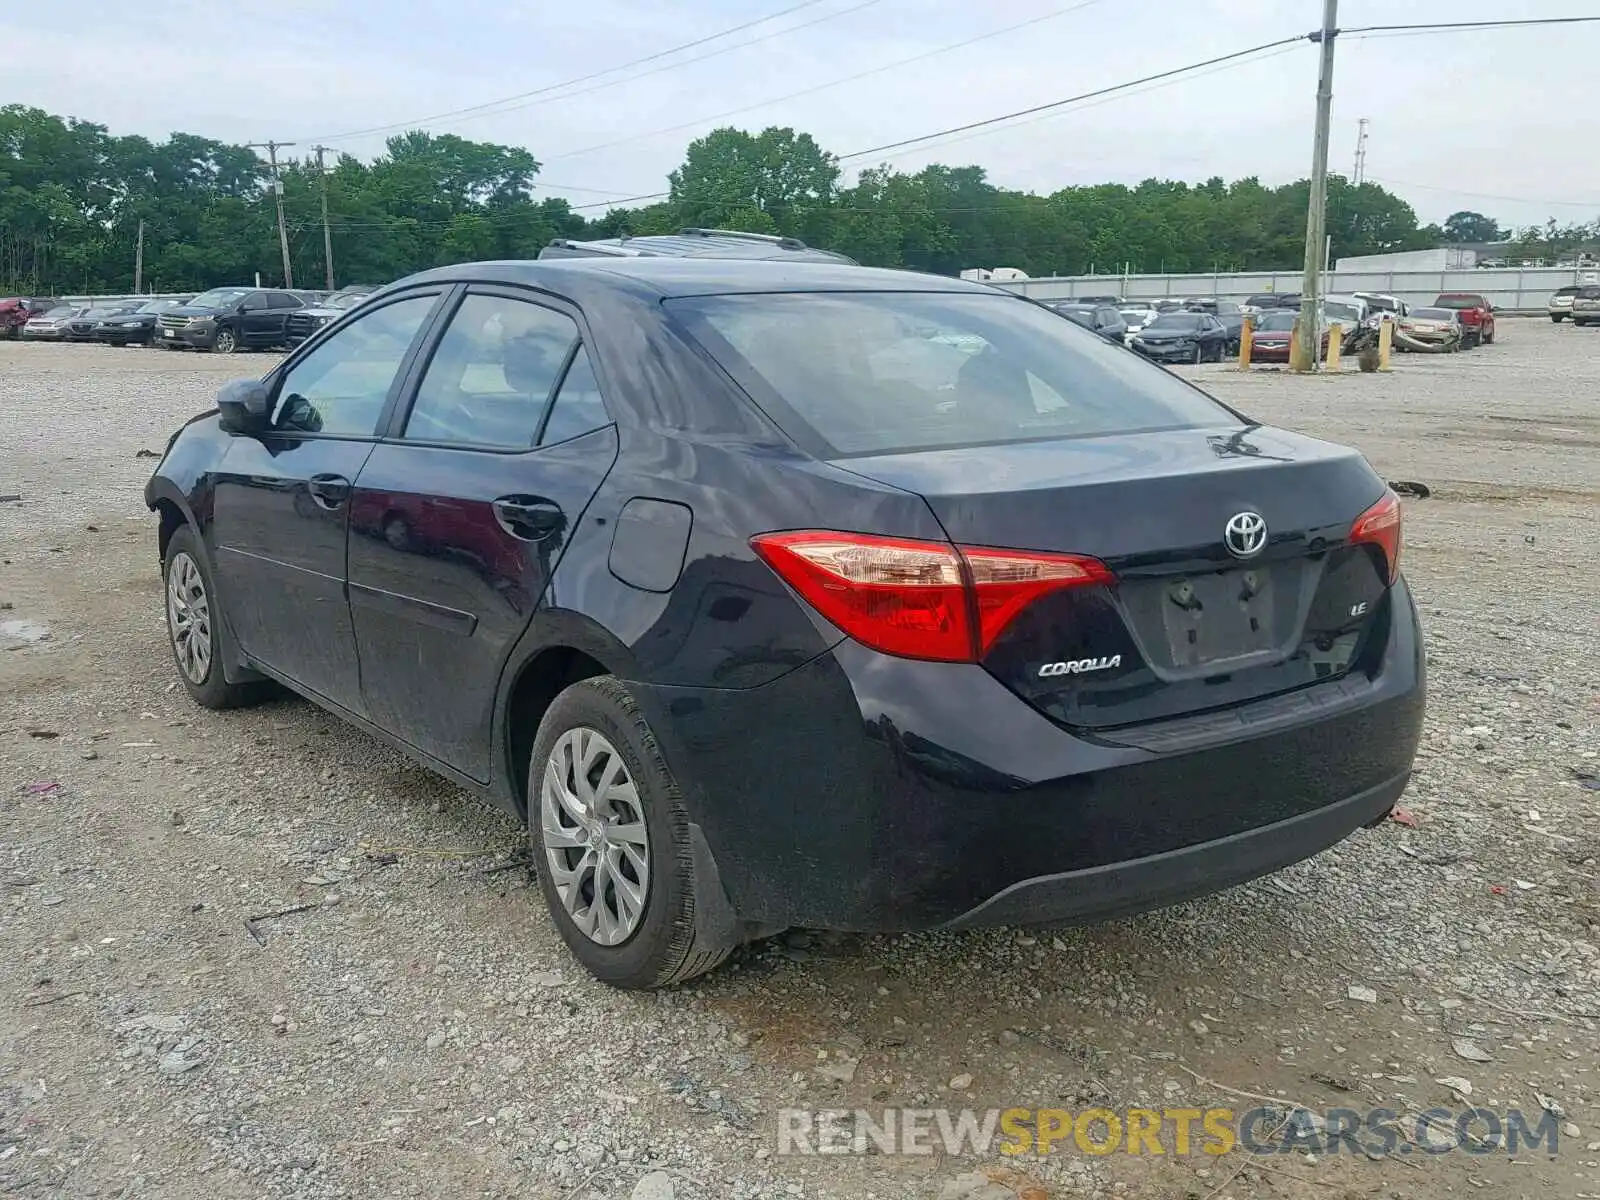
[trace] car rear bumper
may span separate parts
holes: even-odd
[[[634,685],[701,829],[734,913],[751,924],[879,931],[1095,919],[1148,909],[1230,886],[1316,853],[1384,813],[1407,785],[1424,713],[1424,666],[1414,608],[1403,582],[1391,592],[1391,618],[1380,670],[1227,711],[1092,736],[1067,731],[1025,705],[980,667],[891,659],[848,641],[764,687],[740,691]]]

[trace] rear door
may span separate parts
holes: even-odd
[[[233,436],[217,475],[211,532],[223,607],[244,654],[306,689],[358,713],[362,712],[356,651],[346,592],[346,538],[352,485],[369,454],[407,363],[440,298],[442,288],[396,298],[289,363],[276,375],[271,428],[258,436]]]
[[[531,617],[576,524],[616,458],[617,442],[577,310],[518,289],[475,287],[467,291],[418,368],[413,398],[395,416],[356,480],[349,552],[350,592],[365,707],[372,720],[473,779],[488,779],[492,708],[505,659]]]

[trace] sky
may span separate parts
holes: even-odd
[[[1305,177],[1310,168],[1318,50],[1307,41],[1179,80],[975,132],[857,159],[853,153],[1095,90],[1316,28],[1321,0],[594,0],[563,4],[489,0],[278,0],[270,5],[82,0],[70,7],[17,3],[0,10],[0,103],[19,102],[157,139],[176,129],[226,141],[295,141],[294,157],[317,141],[366,159],[382,152],[386,135],[408,127],[528,147],[542,164],[541,188],[597,215],[607,203],[662,190],[691,139],[721,125],[795,127],[845,159],[846,183],[862,165],[981,164],[997,185],[1046,192],[1068,185],[1254,175],[1269,185]],[[1352,171],[1360,117],[1370,119],[1366,175],[1406,198],[1426,223],[1469,208],[1513,226],[1600,219],[1600,107],[1593,103],[1600,23],[1564,27],[1340,38],[1335,66],[1330,169]],[[1453,0],[1447,5],[1396,5],[1390,0],[1342,0],[1339,26],[1595,15],[1595,0]],[[762,23],[668,56],[565,87],[556,86],[757,20]]]

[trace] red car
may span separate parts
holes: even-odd
[[[0,297],[0,338],[14,339],[19,337],[22,327],[33,317],[40,315],[60,302],[54,299],[33,297]]]
[[[1481,295],[1469,293],[1443,293],[1433,302],[1433,307],[1448,308],[1457,311],[1463,332],[1462,345],[1468,347],[1494,343],[1495,325],[1492,305]]]
[[[1252,338],[1251,362],[1288,362],[1290,357],[1290,346],[1293,329],[1298,319],[1299,311],[1283,310],[1279,311],[1269,311],[1257,317]],[[1325,329],[1322,334],[1320,353],[1325,360],[1328,347],[1328,333]]]

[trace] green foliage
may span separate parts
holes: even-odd
[[[1475,211],[1459,211],[1447,218],[1442,228],[1445,237],[1451,242],[1472,243],[1487,243],[1499,241],[1502,236],[1501,229],[1495,220]]]
[[[864,263],[953,274],[966,267],[1017,266],[1032,275],[1133,271],[1199,272],[1298,268],[1302,260],[1308,188],[1304,181],[1272,188],[1253,178],[1192,183],[1151,178],[1133,187],[1115,184],[1072,187],[1042,195],[996,187],[981,167],[933,165],[913,173],[872,166],[842,188],[838,160],[806,134],[775,126],[756,133],[723,127],[691,142],[664,201],[587,220],[562,199],[536,197],[539,163],[528,150],[415,131],[396,136],[371,163],[343,155],[319,178],[314,162],[280,162],[294,277],[302,287],[322,284],[321,190],[326,185],[338,282],[384,282],[438,264],[478,259],[534,257],[552,238],[645,235],[701,225],[789,235],[848,254]],[[281,282],[281,258],[266,164],[250,149],[180,132],[156,142],[17,104],[0,108],[0,290],[59,292],[131,290],[137,227],[145,222],[144,284],[164,291],[251,281]],[[1413,209],[1381,187],[1331,178],[1327,224],[1338,256],[1418,248],[1499,230],[1494,221],[1471,211],[1454,214],[1444,228],[1419,226]],[[1588,226],[1526,231],[1523,242],[1531,257],[1548,256],[1588,234]]]

